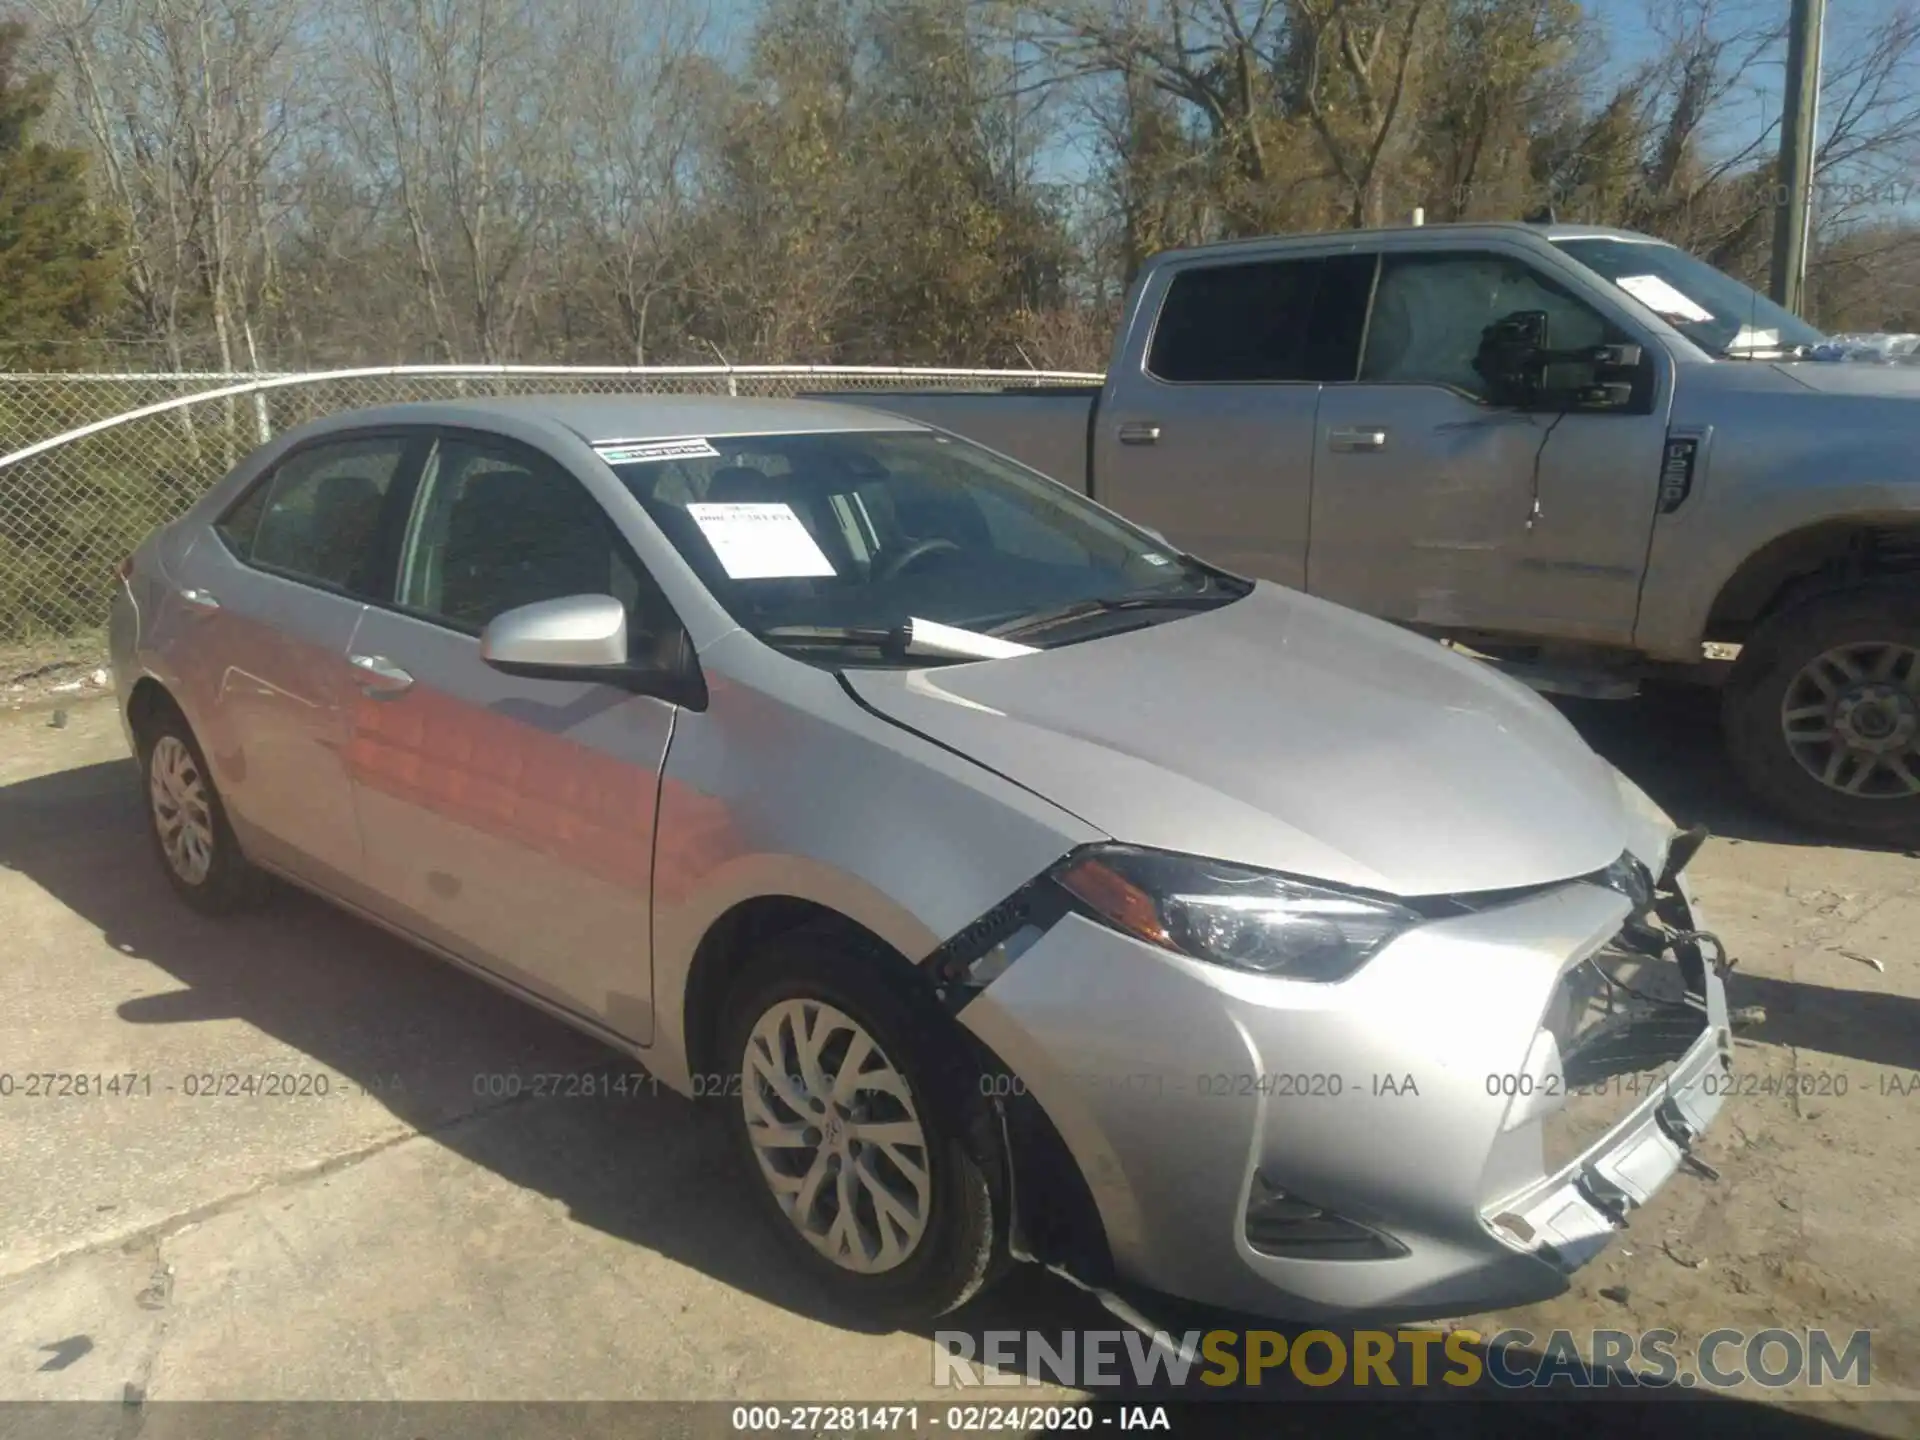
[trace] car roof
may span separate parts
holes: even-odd
[[[546,394],[415,402],[337,413],[322,423],[326,430],[370,424],[462,424],[502,418],[543,421],[563,427],[590,444],[636,439],[799,433],[841,433],[861,431],[916,431],[928,428],[914,420],[857,405],[808,400],[665,393],[642,394]]]

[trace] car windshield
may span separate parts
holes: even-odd
[[[1819,330],[1746,285],[1683,250],[1665,243],[1593,237],[1555,240],[1557,247],[1651,308],[1677,330],[1709,352],[1724,359],[1791,354],[1821,344],[1826,338]]]
[[[900,663],[874,651],[876,633],[944,626],[1041,648],[1170,619],[1242,595],[1249,585],[1192,559],[1053,482],[957,438],[920,430],[677,439],[600,445],[598,451],[728,612],[746,629],[804,659],[833,666]]]

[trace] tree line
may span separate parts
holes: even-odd
[[[1629,58],[1576,0],[773,0],[746,7],[681,0],[18,0],[0,34],[0,368],[254,369],[432,361],[617,363],[808,362],[1100,367],[1125,286],[1146,256],[1170,246],[1256,234],[1396,223],[1420,206],[1429,222],[1555,214],[1655,232],[1754,282],[1765,277],[1779,179],[1774,164],[1785,1],[1693,0],[1650,4]],[[1920,231],[1908,193],[1920,153],[1920,11],[1895,0],[1830,40],[1822,99],[1811,311],[1829,328],[1920,329]]]

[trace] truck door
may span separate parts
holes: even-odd
[[[1137,522],[1155,528],[1181,549],[1236,572],[1299,587],[1305,583],[1315,417],[1322,380],[1354,377],[1374,259],[1344,252],[1229,260],[1198,257],[1152,274],[1139,296],[1125,352],[1107,382],[1094,422],[1093,467],[1095,498]]]
[[[1390,619],[1441,629],[1500,631],[1599,643],[1631,642],[1664,451],[1666,386],[1656,383],[1653,345],[1633,404],[1624,410],[1542,414],[1494,406],[1473,364],[1485,327],[1520,310],[1547,313],[1549,347],[1557,350],[1643,340],[1517,249],[1429,247],[1383,254],[1357,383],[1326,388],[1318,409],[1307,586],[1312,592]]]

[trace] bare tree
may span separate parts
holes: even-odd
[[[573,153],[570,231],[578,271],[586,281],[590,303],[616,335],[631,363],[646,364],[657,304],[686,280],[688,235],[694,210],[702,124],[727,83],[702,53],[710,20],[704,5],[667,2],[655,9],[648,28],[633,27],[629,10],[602,2],[593,18],[598,40],[583,57],[577,85],[582,101]]]
[[[1611,66],[1606,29],[1572,0],[653,0],[20,0],[34,20],[35,64],[60,76],[58,125],[91,152],[90,180],[126,235],[124,333],[175,368],[380,360],[851,360],[1091,363],[1100,329],[1144,257],[1170,245],[1259,233],[1381,223],[1422,204],[1435,219],[1509,217],[1551,200],[1566,216],[1650,230],[1750,278],[1764,267],[1775,194],[1781,7],[1761,0],[1647,0],[1640,64]],[[1910,313],[1920,231],[1909,219],[1920,144],[1920,0],[1891,0],[1872,14],[1837,6],[1830,18],[1815,205],[1814,294],[1848,314]]]
[[[469,342],[483,361],[496,362],[512,354],[515,327],[529,296],[537,250],[553,228],[555,177],[566,175],[568,120],[577,99],[571,69],[593,31],[583,23],[589,10],[576,4],[545,6],[534,0],[355,0],[337,11],[333,39],[347,95],[361,88],[370,101],[364,108],[342,104],[341,117],[362,165],[383,184],[401,216],[421,295],[438,348],[450,358]]]
[[[279,163],[302,114],[297,72],[290,49],[298,15],[289,0],[37,0],[36,12],[62,57],[73,111],[93,146],[107,193],[129,223],[128,282],[140,314],[165,341],[170,360],[178,367],[188,362],[188,336],[203,320],[209,327],[221,368],[257,365],[259,317],[273,286],[275,232],[286,204]]]

